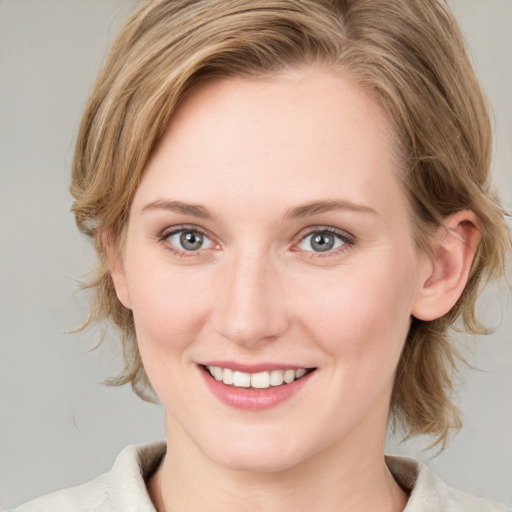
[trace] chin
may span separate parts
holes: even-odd
[[[265,440],[260,438],[254,439],[242,440],[234,440],[226,445],[218,445],[217,449],[211,450],[206,454],[216,463],[224,467],[235,471],[257,473],[268,473],[285,471],[297,466],[310,455],[305,450],[304,445],[298,446],[289,439],[281,440]]]
[[[297,466],[301,460],[296,454],[292,457],[283,457],[281,453],[278,459],[275,453],[266,455],[259,454],[256,457],[251,454],[244,453],[239,455],[238,453],[229,455],[223,454],[220,459],[215,461],[220,465],[234,471],[252,473],[272,473],[285,471]]]

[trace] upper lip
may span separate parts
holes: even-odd
[[[274,363],[266,362],[254,364],[247,364],[230,361],[223,361],[214,360],[210,361],[204,361],[199,364],[203,366],[210,366],[224,368],[228,368],[232,370],[247,373],[257,373],[266,371],[281,370],[313,369],[314,367],[306,365],[283,363]]]

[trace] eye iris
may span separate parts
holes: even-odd
[[[311,241],[311,245],[314,250],[318,252],[324,252],[330,250],[334,247],[335,241],[334,237],[327,233],[318,233],[312,237]]]
[[[181,233],[180,238],[180,242],[183,248],[190,251],[196,250],[200,249],[203,243],[204,236],[199,233],[189,231]]]

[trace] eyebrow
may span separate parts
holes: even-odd
[[[283,219],[292,218],[303,218],[339,209],[378,215],[374,209],[368,206],[355,203],[351,201],[343,200],[322,200],[291,208],[284,214]],[[203,206],[196,204],[191,204],[178,201],[162,200],[158,200],[147,204],[140,210],[143,212],[150,210],[161,209],[198,217],[198,218],[209,219],[212,217],[208,210]]]
[[[284,218],[300,218],[307,217],[339,209],[365,213],[378,214],[374,209],[368,206],[355,203],[351,201],[343,200],[324,200],[322,201],[318,201],[295,207],[290,209],[285,213]]]
[[[211,218],[211,215],[206,208],[200,205],[186,203],[178,201],[157,200],[146,205],[142,208],[141,213],[150,210],[161,209],[194,216],[205,219]]]

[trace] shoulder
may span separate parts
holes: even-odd
[[[17,507],[11,512],[34,512],[53,511],[57,512],[72,511],[88,511],[110,510],[109,506],[108,487],[108,473],[97,478],[92,481],[82,485],[58,491],[31,501]]]
[[[404,512],[512,512],[512,508],[499,503],[472,495],[449,487],[424,464],[417,460],[405,457],[387,456],[386,461],[389,469],[400,486],[410,493],[410,498]]]
[[[134,446],[129,446],[120,453],[110,471],[85,484],[59,491],[36,499],[19,506],[9,512],[102,512],[127,511],[154,512],[154,508],[146,489],[145,480],[156,468],[165,452],[165,442]]]

